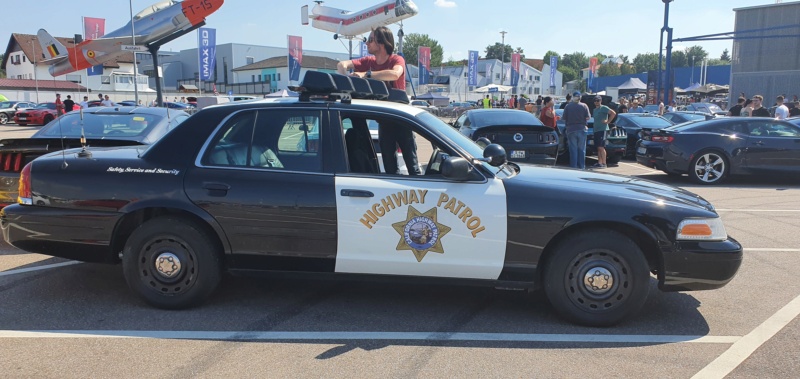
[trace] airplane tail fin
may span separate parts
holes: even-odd
[[[44,29],[40,29],[37,34],[39,42],[41,46],[44,53],[48,60],[51,59],[68,56],[68,52],[65,46],[58,41],[45,30]]]

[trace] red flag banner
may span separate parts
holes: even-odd
[[[84,29],[84,40],[94,40],[102,37],[105,33],[104,27],[105,25],[105,19],[101,18],[87,17],[83,17]],[[103,75],[103,65],[98,65],[91,68],[87,69],[87,75],[92,76]]]

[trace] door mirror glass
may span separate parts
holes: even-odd
[[[483,154],[484,158],[491,166],[498,167],[506,163],[507,162],[506,151],[501,145],[497,144],[491,144],[484,148]]]
[[[442,161],[441,172],[444,177],[451,180],[460,181],[464,181],[470,178],[472,173],[473,167],[465,158],[448,156]]]

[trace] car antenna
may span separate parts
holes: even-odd
[[[78,157],[91,157],[91,152],[87,151],[86,148],[86,140],[84,128],[84,117],[83,108],[79,109],[80,114],[80,118],[81,134],[80,141],[82,148],[82,150],[78,153]],[[65,163],[66,165],[66,160]]]
[[[57,120],[60,137],[62,157],[62,168],[65,169],[68,167],[68,164],[65,157],[64,135],[61,122],[61,116],[58,115],[58,110],[56,110]]]

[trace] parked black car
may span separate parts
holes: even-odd
[[[691,121],[697,121],[714,119],[716,116],[708,113],[696,111],[678,111],[674,112],[666,112],[661,116],[666,119],[675,124],[678,124]]]
[[[505,148],[509,160],[519,162],[554,165],[558,154],[559,140],[557,131],[545,125],[531,113],[522,110],[506,109],[472,109],[465,112],[453,124],[460,132],[475,141],[481,138],[486,138],[492,143],[499,144]]]
[[[797,177],[800,172],[800,127],[792,123],[768,118],[748,118],[732,117],[686,123],[662,129],[644,130],[642,139],[637,146],[636,157],[638,163],[661,170],[672,175],[688,174],[689,178],[695,182],[703,184],[718,184],[731,175],[764,174],[790,175]]]
[[[36,103],[32,102],[22,101],[2,101],[0,104],[0,125],[4,125],[13,119],[15,114],[18,110],[27,109],[31,109],[35,107]]]
[[[45,125],[29,138],[7,139],[0,140],[0,207],[16,202],[18,193],[18,182],[21,169],[36,158],[49,152],[81,146],[80,138],[83,133],[89,146],[99,146],[147,145],[155,142],[173,128],[189,117],[185,112],[171,110],[167,116],[167,110],[162,108],[95,107],[83,110],[83,121],[78,111],[71,112]]]
[[[735,275],[742,261],[742,245],[727,235],[722,220],[709,202],[686,190],[633,177],[507,162],[504,149],[496,143],[481,147],[432,114],[410,105],[402,89],[390,93],[381,81],[308,71],[301,85],[305,90],[299,97],[280,102],[261,100],[206,107],[149,147],[135,146],[77,149],[47,154],[25,165],[21,175],[19,201],[0,210],[0,223],[5,241],[24,251],[73,259],[123,265],[120,271],[131,289],[147,303],[160,308],[179,309],[203,304],[219,284],[224,272],[295,275],[307,279],[332,278],[478,285],[505,288],[542,289],[559,316],[583,325],[610,325],[632,317],[646,302],[655,275],[658,288],[665,291],[704,290],[725,286]],[[418,146],[431,145],[431,153],[421,157],[422,176],[380,172],[366,120],[375,120],[387,132],[414,133]],[[318,127],[318,143],[299,143]],[[376,100],[397,95],[397,102]]]
[[[636,154],[636,145],[640,138],[640,132],[642,128],[653,129],[663,129],[675,124],[660,116],[644,113],[625,113],[619,114],[615,122],[617,128],[623,128],[626,132],[626,143],[625,158],[635,159]]]

